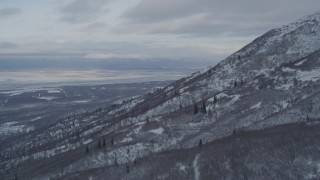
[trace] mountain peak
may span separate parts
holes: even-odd
[[[218,66],[227,66],[232,68],[234,72],[238,72],[241,74],[254,70],[267,69],[273,68],[281,64],[290,62],[301,58],[320,49],[320,11],[317,12],[304,17],[294,22],[272,30],[257,38],[251,43],[247,45],[221,62]]]
[[[303,17],[300,19],[301,21],[305,20],[314,21],[318,21],[319,23],[320,19],[320,11],[317,11],[312,14],[308,15],[307,15]]]
[[[285,25],[280,28],[278,28],[281,32],[283,34],[288,33],[296,29],[301,26],[310,25],[318,25],[320,21],[320,11],[318,11],[312,14],[308,15],[307,15],[287,25]]]

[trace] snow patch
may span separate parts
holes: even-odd
[[[279,86],[275,87],[275,89],[282,90],[289,90],[293,85],[293,83],[288,83],[286,84],[280,84]]]
[[[36,121],[42,118],[42,117],[39,116],[39,117],[34,118],[30,120],[31,122]]]
[[[51,101],[50,100],[56,99],[59,97],[49,96],[43,96],[41,97],[35,97],[38,99]]]
[[[163,133],[164,129],[161,127],[159,127],[159,128],[151,130],[149,132],[160,135]]]
[[[131,137],[126,137],[122,139],[121,142],[122,143],[127,143],[132,141],[134,139]]]
[[[76,101],[73,101],[73,103],[87,103],[91,101],[92,100],[80,100]]]
[[[91,139],[89,139],[83,142],[84,145],[91,143],[93,140]]]
[[[233,95],[232,99],[229,103],[229,104],[233,104],[239,100],[241,96],[242,95]]]
[[[1,124],[0,127],[0,135],[8,135],[20,133],[29,132],[35,129],[33,126],[19,125],[14,125],[18,123],[19,122],[6,122],[8,123]]]
[[[305,59],[301,61],[296,63],[295,65],[298,66],[302,65],[303,63],[307,61],[307,59]]]
[[[302,81],[315,81],[319,80],[320,76],[320,69],[315,69],[317,70],[307,71],[299,71],[297,75],[297,78]]]
[[[140,133],[140,132],[142,128],[142,126],[138,126],[138,127],[134,129],[133,133],[137,134]]]
[[[198,160],[200,156],[200,154],[198,154],[194,160],[193,163],[194,172],[195,178],[193,179],[197,180],[200,180],[200,173],[199,169]]]
[[[286,67],[287,68],[282,68],[282,71],[285,72],[295,72],[297,70],[293,69]]]
[[[177,165],[179,169],[180,170],[186,172],[187,166],[186,166],[181,163],[177,163]]]
[[[171,90],[175,88],[173,86],[169,86],[166,90],[166,92],[170,91]]]
[[[257,109],[261,107],[262,102],[260,102],[256,104],[251,107],[250,109]]]
[[[51,93],[61,93],[61,89],[50,89],[46,92]]]
[[[224,97],[228,97],[230,96],[225,93],[221,93],[216,96],[219,100],[220,99]],[[212,101],[214,98],[213,96]]]

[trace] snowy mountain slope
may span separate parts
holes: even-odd
[[[245,132],[197,147],[186,149],[166,151],[158,154],[154,154],[138,160],[134,163],[130,164],[128,174],[126,165],[111,166],[86,170],[79,173],[69,174],[64,178],[71,179],[104,179],[106,176],[109,179],[197,179],[317,179],[320,177],[318,165],[320,159],[317,148],[314,144],[319,144],[319,124],[314,125],[288,124],[272,128],[266,129],[262,131]]]
[[[126,171],[123,167],[134,165],[137,160],[142,162],[151,161],[158,153],[165,157],[167,151],[177,151],[175,155],[197,147],[201,144],[214,143],[219,139],[255,130],[263,131],[263,129],[290,123],[300,124],[311,121],[317,123],[320,119],[320,11],[288,25],[268,32],[218,64],[179,80],[163,89],[89,113],[77,115],[64,119],[49,128],[29,133],[14,142],[9,140],[0,150],[1,165],[0,177],[11,177],[16,173],[26,177],[38,179],[53,178],[77,178],[84,174],[95,173],[102,169],[106,168],[110,173],[118,171],[125,172],[116,177],[134,179],[137,174],[126,175]],[[190,174],[186,169],[193,167],[195,175],[206,171],[197,165],[204,160],[201,154],[199,159],[190,159],[186,157],[180,157],[190,165],[179,165],[179,168]],[[147,166],[143,165],[144,169],[138,171],[149,171]],[[313,148],[319,144],[308,144]],[[302,174],[304,178],[311,174]],[[46,164],[46,168],[38,168]],[[117,166],[123,169],[111,168]],[[107,144],[102,147],[103,141]],[[180,172],[178,177],[183,178]],[[195,157],[198,152],[193,152]],[[207,149],[210,145],[201,149]],[[101,179],[100,175],[95,176]],[[154,171],[154,167],[149,170]],[[172,156],[168,155],[165,159]]]

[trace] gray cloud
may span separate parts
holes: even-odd
[[[161,0],[163,1],[155,0],[142,0],[138,5],[128,10],[124,13],[124,17],[135,20],[148,22],[168,20],[172,19],[183,18],[193,15],[198,14],[209,14],[213,15],[218,19],[222,18],[241,17],[255,17],[268,16],[272,15],[271,17],[282,14],[282,15],[291,16],[295,13],[301,13],[296,11],[301,9],[306,13],[311,13],[310,11],[319,9],[316,5],[320,5],[320,2],[316,0],[311,0],[306,3],[301,2],[301,0],[284,0],[280,1],[276,0],[271,0],[267,1],[263,0],[229,0],[225,1],[217,0]],[[290,8],[285,8],[289,6],[290,4]],[[302,4],[304,7],[300,8]],[[287,18],[285,17],[278,17],[281,18]]]
[[[106,6],[108,2],[108,0],[74,0],[60,9],[61,16],[60,20],[65,22],[72,23],[79,23],[90,22],[94,20],[101,15],[107,12]]]
[[[258,34],[262,34],[266,29],[269,29],[276,25],[281,25],[274,22],[264,22],[264,24],[257,23],[251,22],[253,23],[245,23],[240,21],[231,23],[227,19],[226,21],[216,20],[211,15],[202,16],[193,18],[188,18],[184,20],[181,20],[177,22],[170,22],[170,25],[166,25],[166,23],[161,23],[161,25],[157,24],[150,25],[144,29],[145,32],[151,34],[172,34],[184,36],[196,36],[200,37],[204,36],[206,37],[210,36],[212,37],[223,36],[227,36],[231,37],[236,36],[250,36]]]
[[[0,53],[33,52],[53,54],[57,53],[76,54],[82,57],[88,56],[97,58],[120,57],[126,58],[131,57],[147,57],[154,58],[158,57],[171,58],[212,58],[225,56],[237,50],[255,38],[268,30],[288,23],[319,9],[320,0],[311,0],[307,2],[299,0],[225,0],[119,0],[50,0],[53,4],[44,3],[49,7],[41,6],[31,6],[25,9],[23,17],[19,18],[21,25],[14,21],[6,21],[6,26],[0,29],[6,37],[4,41],[17,42],[19,46],[12,43],[0,43]],[[20,13],[20,9],[0,7],[0,18]],[[59,11],[57,15],[61,23],[52,20],[53,16],[50,12],[38,15],[43,17],[38,17],[36,13],[44,13],[42,8],[49,10],[53,8]]]
[[[300,0],[271,0],[267,1],[263,0],[226,0],[228,1],[212,0],[143,0],[135,6],[129,9],[121,16],[127,20],[115,30],[121,33],[121,29],[127,31],[129,25],[134,25],[132,32],[156,34],[178,34],[190,36],[219,36],[223,34],[234,36],[256,36],[270,29],[292,21],[302,16],[312,13],[317,10],[320,5],[320,1],[316,0],[311,0],[305,3]]]
[[[106,23],[98,22],[94,22],[96,23],[91,23],[85,26],[80,29],[80,32],[88,33],[92,33],[105,32],[106,30],[107,25]]]
[[[19,8],[8,7],[4,7],[6,8],[1,8],[0,11],[0,18],[4,18],[16,15],[22,12],[21,11]]]
[[[7,42],[0,42],[0,49],[10,49],[18,47],[18,45],[13,43]]]

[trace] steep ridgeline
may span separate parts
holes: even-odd
[[[9,140],[1,150],[1,164],[0,177],[12,177],[17,176],[39,178],[87,178],[91,176],[103,179],[102,173],[109,175],[117,172],[115,179],[127,178],[132,179],[152,179],[173,177],[183,179],[191,174],[194,179],[210,175],[210,168],[202,169],[201,163],[207,159],[200,156],[197,148],[208,154],[207,150],[214,147],[218,147],[216,140],[231,137],[231,140],[221,140],[221,147],[229,148],[228,141],[233,144],[237,142],[233,137],[252,132],[262,133],[259,137],[265,142],[269,137],[272,141],[276,138],[258,131],[263,131],[267,128],[278,134],[291,132],[285,124],[292,124],[294,130],[299,129],[300,125],[308,125],[303,129],[312,134],[303,133],[306,137],[319,138],[318,129],[317,123],[320,117],[320,11],[285,26],[268,32],[218,64],[179,80],[167,87],[147,95],[130,100],[91,114],[86,114],[63,120],[54,126],[40,131],[30,133],[13,142]],[[226,177],[251,178],[265,170],[253,168],[258,164],[247,165],[248,176],[242,177],[235,167],[228,165],[228,154],[223,154],[225,166]],[[289,159],[293,161],[300,156],[299,167],[309,162],[308,168],[299,175],[312,178],[320,177],[318,167],[312,160],[308,162],[299,154],[307,151],[297,151],[294,157]],[[165,172],[155,171],[160,166],[158,162],[152,162],[153,156],[160,155],[157,160],[167,162],[177,155],[176,161],[170,160],[169,169]],[[309,145],[311,149],[320,144],[310,145],[311,141],[304,142],[304,138],[300,138],[299,143]],[[287,153],[284,148],[291,148],[290,144],[279,148],[279,152]],[[285,175],[279,177],[275,175],[274,178],[299,178]],[[186,153],[185,157],[178,156],[179,152]],[[238,160],[233,156],[232,162]],[[270,148],[276,145],[269,143]],[[246,148],[254,147],[246,144]],[[262,168],[264,162],[259,162]],[[316,158],[312,156],[304,158]],[[275,170],[280,172],[281,168]],[[280,139],[278,143],[283,143]]]

